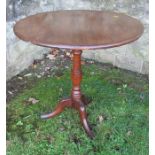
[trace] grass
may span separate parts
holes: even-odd
[[[64,69],[61,77],[56,76],[48,78],[39,78],[34,87],[20,94],[7,105],[7,140],[9,144],[7,147],[7,155],[89,155],[148,155],[148,99],[148,82],[143,77],[114,68],[108,68],[104,69],[100,66],[94,64],[89,66],[83,66],[83,70],[84,74],[82,84],[82,90],[85,95],[92,98],[92,102],[87,107],[88,119],[92,127],[95,134],[94,140],[90,140],[86,135],[83,128],[81,127],[78,113],[72,109],[67,109],[57,117],[44,121],[39,118],[40,113],[50,112],[61,98],[65,98],[70,95],[71,84],[70,79],[70,69]],[[39,102],[35,104],[27,104],[27,100],[31,97],[35,98],[39,100]]]

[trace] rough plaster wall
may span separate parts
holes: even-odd
[[[6,29],[7,35],[7,79],[8,79],[17,74],[27,67],[32,63],[34,59],[41,58],[48,50],[48,49],[29,44],[24,42],[20,40],[14,35],[13,30],[13,26],[16,21],[26,16],[40,12],[46,11],[61,10],[67,9],[68,10],[72,9],[77,10],[81,9],[98,10],[111,10],[125,13],[139,19],[143,22],[145,28],[145,32],[141,38],[137,41],[129,45],[125,45],[121,47],[111,49],[101,50],[88,51],[84,51],[83,56],[86,58],[94,59],[101,62],[106,62],[111,63],[119,67],[146,74],[148,74],[148,13],[149,15],[148,6],[148,0],[88,0],[39,0],[41,1],[35,0],[7,0],[7,25]]]
[[[97,5],[93,5],[93,9],[97,9],[98,8],[102,10],[106,9],[107,10],[111,10],[125,13],[140,20],[144,25],[144,33],[140,39],[130,44],[115,48],[103,50],[96,50],[91,53],[88,51],[85,52],[83,56],[87,58],[91,58],[101,62],[111,63],[116,66],[126,69],[138,72],[145,74],[149,74],[149,56],[148,41],[149,37],[148,35],[149,31],[148,27],[149,23],[148,18],[149,14],[148,5],[149,1],[147,0],[117,0],[119,1],[111,0],[97,0],[95,1],[91,0],[93,4],[98,4],[98,7]]]

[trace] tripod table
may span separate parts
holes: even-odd
[[[101,11],[79,10],[66,10],[62,11],[58,11],[39,13],[22,19],[15,24],[14,29],[15,34],[22,40],[30,42],[35,45],[47,47],[52,48],[57,48],[68,49],[73,52],[73,68],[71,73],[72,85],[71,96],[67,99],[60,101],[53,112],[46,114],[42,115],[41,118],[45,119],[53,117],[59,114],[67,107],[71,107],[77,110],[80,116],[81,122],[86,132],[91,139],[94,135],[88,124],[87,120],[87,116],[85,106],[87,103],[85,98],[82,94],[80,90],[80,84],[82,79],[81,62],[81,58],[82,50],[91,50],[87,52],[90,52],[94,49],[102,49],[115,47],[130,43],[138,39],[142,35],[143,31],[143,26],[140,21],[134,18],[129,16],[122,13],[118,13],[109,11]]]

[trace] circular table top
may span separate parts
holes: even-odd
[[[65,10],[63,11],[58,11],[41,13],[27,17],[17,22],[14,27],[14,31],[17,36],[21,39],[32,43],[38,45],[48,47],[52,47],[70,49],[90,49],[109,48],[123,45],[134,41],[138,39],[142,35],[143,31],[143,26],[140,21],[136,19],[121,13],[112,12],[108,11],[99,11],[77,10]]]

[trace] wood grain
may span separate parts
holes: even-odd
[[[14,31],[17,36],[21,39],[32,43],[38,45],[48,47],[53,47],[69,49],[90,49],[107,48],[119,46],[129,43],[136,40],[142,35],[143,31],[143,26],[140,21],[136,19],[126,15],[122,13],[118,13],[107,11],[103,11],[73,10],[58,11],[41,13],[27,17],[17,22],[14,27]]]

